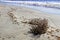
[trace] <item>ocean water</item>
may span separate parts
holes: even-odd
[[[1,1],[38,1],[42,2],[40,1],[44,2],[47,1],[52,2],[50,1],[56,2],[60,2],[60,0],[0,0]]]
[[[60,0],[10,0],[13,1],[60,1]]]
[[[41,7],[34,6],[22,5],[19,6],[30,8],[34,10],[40,11],[43,12],[50,14],[60,15],[60,9],[51,8],[43,7],[39,6]]]
[[[18,4],[14,2],[15,3],[11,2],[6,2],[0,1],[0,4],[9,5],[20,6],[33,9],[34,10],[35,10],[43,12],[50,14],[55,14],[60,15],[60,9],[52,8],[39,6],[35,6],[31,5],[33,6],[30,5],[20,4]]]

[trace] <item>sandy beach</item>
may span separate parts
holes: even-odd
[[[9,6],[5,5],[7,6],[3,5],[0,5],[0,40],[60,40],[60,15],[49,14],[47,13],[42,12],[35,10],[23,7],[13,6]],[[35,36],[35,38],[32,34],[26,33],[28,32],[30,27],[29,24],[22,23],[22,21],[25,22],[25,21],[29,21],[29,20],[34,18],[44,18],[48,19],[48,22],[49,28],[45,34],[43,34],[39,37]]]

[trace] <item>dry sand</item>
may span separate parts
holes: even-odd
[[[60,15],[47,14],[47,13],[42,12],[34,10],[27,8],[14,6],[10,6],[0,5],[0,40],[60,40]],[[34,18],[44,18],[48,19],[49,24],[48,22],[49,26],[49,28],[46,33],[41,35],[40,37],[38,36],[33,36],[33,35],[28,33],[30,26],[29,24],[22,23],[22,21],[29,21],[27,20],[31,19]]]

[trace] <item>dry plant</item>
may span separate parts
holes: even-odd
[[[35,18],[31,20],[30,19],[29,24],[31,24],[31,28],[29,32],[29,33],[33,33],[35,35],[40,35],[46,33],[48,26],[48,20],[44,18],[45,19],[39,19],[41,18],[37,19],[39,18]]]

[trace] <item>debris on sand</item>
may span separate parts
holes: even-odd
[[[28,24],[30,24],[31,26],[29,33],[33,33],[33,35],[40,35],[46,33],[48,27],[48,20],[44,18],[44,19],[41,19],[41,18],[35,18],[30,20],[30,21],[28,22]],[[27,23],[27,22],[26,23]]]

